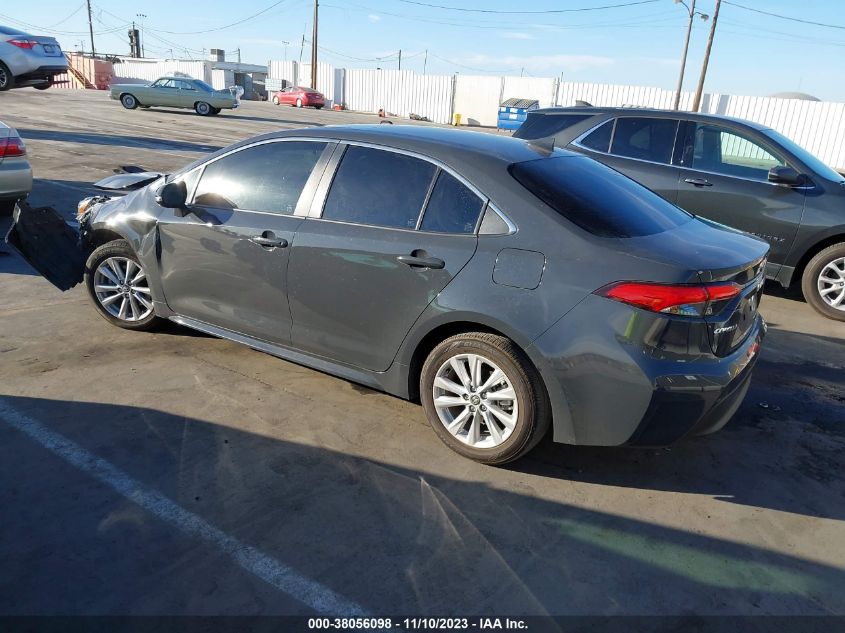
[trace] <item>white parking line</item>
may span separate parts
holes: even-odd
[[[226,534],[197,515],[183,508],[157,491],[136,480],[116,467],[27,415],[20,412],[0,398],[0,420],[23,433],[77,468],[186,534],[210,543],[230,556],[240,567],[318,612],[324,614],[359,616],[365,614],[362,608],[319,583],[301,575],[291,568],[251,546],[245,544]]]

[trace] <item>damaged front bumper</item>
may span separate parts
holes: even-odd
[[[5,238],[6,243],[18,253],[41,275],[62,291],[68,290],[82,282],[87,256],[82,234],[87,226],[87,214],[80,217],[80,231],[74,230],[57,211],[50,207],[32,207],[24,201],[19,201],[13,213],[13,222]]]

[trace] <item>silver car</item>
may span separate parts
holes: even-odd
[[[37,89],[46,89],[52,86],[55,75],[67,72],[68,62],[56,38],[45,36],[33,36],[13,28],[0,25],[0,92],[16,87],[32,86]]]
[[[26,156],[25,146],[17,131],[0,121],[0,215],[10,215],[16,201],[27,196],[32,188],[32,171]]]

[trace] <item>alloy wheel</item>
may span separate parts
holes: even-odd
[[[0,89],[5,88],[8,82],[8,75],[4,68],[0,68]]]
[[[819,294],[825,303],[834,308],[841,311],[845,311],[845,257],[841,257],[831,261],[824,266],[819,274],[817,281],[817,286]]]
[[[142,268],[134,261],[128,258],[116,256],[103,260],[96,269],[94,277],[94,292],[99,303],[109,314],[123,321],[132,322],[140,321],[148,317],[153,311],[152,299],[146,276]]]
[[[502,369],[484,356],[467,353],[453,356],[441,365],[436,374],[433,386],[433,400],[435,409],[442,424],[455,438],[473,448],[485,449],[499,446],[511,436],[517,423],[519,414],[518,400],[511,381]]]

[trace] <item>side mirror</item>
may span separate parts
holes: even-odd
[[[768,173],[768,181],[772,183],[788,186],[797,186],[803,184],[803,177],[794,168],[786,166],[775,166],[770,169]]]
[[[161,206],[167,208],[182,209],[185,207],[187,199],[187,189],[184,181],[175,181],[166,184],[158,190],[155,200]]]

